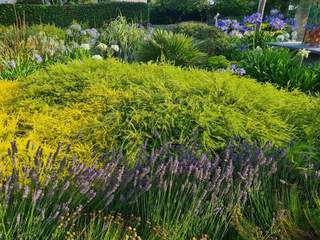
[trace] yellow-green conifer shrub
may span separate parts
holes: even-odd
[[[20,83],[0,82],[0,106],[0,136],[1,148],[7,148],[6,144],[14,138],[21,142],[32,142],[53,149],[60,143],[66,145],[71,143],[73,153],[87,161],[95,150],[121,149],[132,158],[146,141],[149,147],[156,146],[169,141],[179,144],[199,143],[204,150],[217,150],[223,148],[230,138],[234,136],[251,141],[257,140],[261,142],[271,141],[280,146],[295,140],[314,146],[320,146],[320,101],[298,92],[289,93],[279,90],[270,85],[262,85],[253,80],[239,77],[226,73],[214,73],[201,70],[187,70],[167,65],[143,64],[128,64],[111,59],[106,61],[94,60],[77,61],[66,65],[59,64],[20,80]]]

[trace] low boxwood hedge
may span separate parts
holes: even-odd
[[[148,6],[144,3],[120,2],[114,2],[110,3],[88,4],[59,6],[52,6],[36,4],[18,4],[14,5],[10,4],[0,4],[0,24],[9,25],[16,23],[17,19],[24,20],[29,24],[48,23],[63,27],[70,25],[74,21],[83,22],[92,27],[98,27],[102,26],[104,22],[107,22],[115,18],[120,15],[125,16],[129,21],[144,22],[148,21]]]

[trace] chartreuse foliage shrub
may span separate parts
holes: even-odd
[[[65,6],[56,5],[52,6],[35,4],[19,4],[15,5],[9,4],[2,4],[0,7],[0,24],[6,25],[15,24],[18,16],[19,19],[23,19],[26,23],[31,24],[47,23],[54,24],[61,27],[65,27],[69,25],[74,21],[87,23],[90,27],[101,27],[106,22],[108,22],[116,18],[121,15],[131,21],[144,22],[148,20],[148,7],[146,3],[123,2],[112,2],[110,3],[88,4],[67,5]]]
[[[107,150],[122,148],[128,156],[135,156],[140,146],[147,142],[149,147],[157,146],[165,142],[188,145],[195,142],[200,144],[204,150],[218,150],[224,147],[227,141],[234,136],[251,141],[257,140],[263,143],[270,140],[278,147],[294,140],[312,146],[320,146],[320,109],[319,100],[297,92],[288,93],[269,85],[262,85],[252,80],[235,76],[229,73],[218,73],[192,69],[186,70],[169,65],[139,64],[127,64],[111,59],[106,61],[92,60],[76,61],[67,65],[57,64],[44,71],[38,72],[18,82],[0,81],[0,136],[2,153],[9,146],[5,144],[16,137],[18,143],[30,140],[36,144],[42,144],[46,149],[59,144],[72,144],[73,153],[84,158],[99,149]]]

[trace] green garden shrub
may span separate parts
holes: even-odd
[[[209,69],[227,69],[230,65],[231,64],[230,61],[227,60],[225,56],[221,55],[217,56],[212,56],[208,58],[208,62],[207,65]]]
[[[213,26],[210,26],[204,23],[196,22],[186,22],[177,24],[173,31],[177,33],[182,33],[188,36],[192,37],[200,42],[200,49],[210,55],[214,55],[219,54],[225,51],[225,50],[229,45],[228,38],[226,34],[221,30]]]
[[[56,5],[52,6],[32,4],[19,4],[15,5],[9,4],[0,4],[0,24],[7,25],[16,23],[16,15],[21,19],[25,20],[29,24],[47,23],[54,24],[57,26],[64,27],[69,26],[74,21],[87,23],[90,27],[101,27],[104,23],[114,19],[121,15],[127,18],[127,20],[141,22],[148,21],[148,5],[143,3],[121,2],[113,2],[111,3],[87,4],[70,5],[62,6]]]
[[[320,70],[319,66],[312,66],[314,65],[307,66],[303,64],[304,57],[299,53],[293,52],[283,48],[272,48],[260,49],[262,48],[248,51],[244,54],[241,65],[245,68],[248,74],[259,81],[273,83],[281,87],[292,89],[298,88],[307,92],[320,92]]]
[[[183,34],[178,34],[160,29],[156,29],[150,38],[146,40],[142,43],[138,53],[138,59],[145,62],[150,61],[164,61],[171,62],[178,66],[196,66],[201,65],[205,62],[206,54],[200,51],[198,44],[194,40],[194,39]]]
[[[213,12],[215,13],[219,13],[223,16],[234,17],[236,17],[253,14],[252,13],[257,11],[258,7],[258,1],[252,0],[215,0],[215,3],[213,7]]]
[[[40,32],[44,32],[48,37],[55,37],[61,40],[65,40],[66,34],[65,30],[56,26],[52,24],[36,24],[38,25],[33,25],[27,28],[27,34],[30,35],[35,35]]]
[[[17,2],[15,3],[20,4],[43,4],[43,1],[41,0],[17,0]]]
[[[140,64],[128,64],[111,59],[106,61],[98,60],[77,61],[67,65],[59,64],[15,82],[0,81],[0,151],[5,152],[9,145],[4,144],[15,138],[19,144],[25,143],[29,140],[46,148],[54,148],[60,143],[65,145],[72,144],[73,153],[84,159],[92,159],[90,154],[96,150],[123,149],[128,155],[135,156],[141,146],[146,143],[148,147],[159,146],[163,143],[168,142],[187,145],[197,143],[205,150],[218,150],[224,147],[230,138],[237,137],[251,142],[257,140],[262,143],[272,140],[276,146],[282,146],[294,140],[310,146],[320,146],[320,100],[297,92],[288,93],[267,84],[260,84],[253,80],[238,77],[230,73],[210,72],[195,69],[185,70],[170,65]]]
[[[257,11],[258,5],[258,1],[252,0],[215,0],[214,4],[210,4],[210,1],[206,0],[151,0],[149,4],[150,6],[150,21],[155,24],[171,24],[180,22],[185,21],[200,21],[211,20],[215,14],[219,13],[223,16],[234,17],[242,17],[245,15],[249,15]]]
[[[183,21],[194,20],[205,20],[210,10],[210,6],[208,0],[182,0],[184,1],[176,0],[151,0],[149,4],[150,14],[150,19],[151,23],[158,24],[170,24],[179,22]]]

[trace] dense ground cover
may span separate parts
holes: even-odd
[[[153,147],[169,141],[181,144],[200,143],[203,150],[221,150],[234,135],[250,142],[257,140],[262,143],[271,141],[279,147],[294,141],[316,147],[319,146],[319,124],[318,117],[320,100],[297,92],[289,93],[276,89],[270,85],[261,85],[252,80],[238,77],[229,73],[215,73],[198,70],[185,70],[165,65],[161,66],[146,64],[132,64],[122,63],[115,60],[86,60],[65,65],[56,65],[45,71],[41,71],[17,82],[2,82],[2,91],[7,94],[1,96],[2,115],[1,120],[3,126],[1,136],[2,142],[7,142],[14,138],[29,139],[36,143],[45,143],[54,148],[58,143],[71,143],[79,155],[89,154],[95,149],[123,148],[129,155],[135,155],[140,147],[147,141]]]

